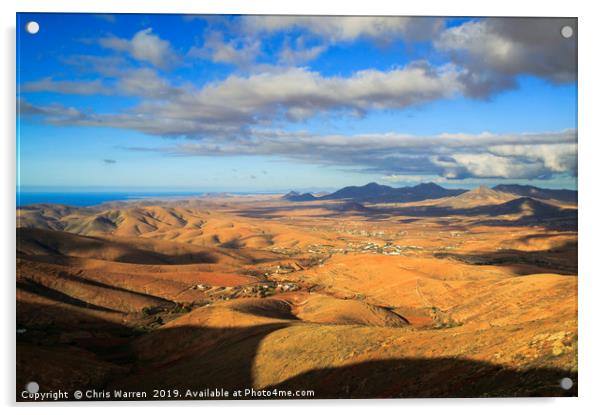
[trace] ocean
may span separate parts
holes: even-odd
[[[17,192],[16,199],[17,207],[21,207],[34,204],[60,204],[79,207],[92,206],[107,202],[131,200],[150,198],[194,197],[203,195],[203,192],[80,192]]]

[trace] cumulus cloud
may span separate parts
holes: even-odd
[[[489,18],[480,20],[467,22],[459,26],[446,29],[434,40],[434,45],[437,49],[449,53],[452,60],[466,69],[461,79],[466,87],[467,94],[476,98],[486,97],[501,90],[516,86],[516,77],[523,74],[537,76],[556,83],[572,82],[576,80],[577,50],[576,36],[567,40],[560,35],[561,28],[566,25],[572,26],[576,32],[576,19],[548,18]]]
[[[148,68],[142,68],[127,71],[118,81],[114,93],[119,95],[140,97],[163,98],[168,98],[180,93],[179,89],[173,86],[166,80],[158,75],[155,70]]]
[[[457,81],[457,74],[453,67],[446,66],[438,68],[422,63],[388,71],[368,70],[360,71],[349,77],[327,77],[303,68],[289,68],[278,71],[254,74],[248,76],[232,75],[220,82],[210,83],[199,89],[192,87],[173,88],[148,69],[134,71],[120,80],[114,93],[125,94],[139,94],[153,99],[144,100],[134,107],[119,114],[93,114],[83,119],[79,117],[73,120],[65,118],[64,123],[134,129],[156,135],[203,137],[210,135],[230,136],[244,134],[251,126],[280,120],[299,121],[307,119],[321,112],[345,112],[359,117],[372,110],[395,108],[399,109],[453,96],[461,91],[461,86]]]
[[[41,106],[32,104],[23,98],[17,98],[17,112],[19,116],[32,117],[43,117],[44,121],[49,123],[58,122],[64,122],[64,120],[75,123],[81,118],[82,114],[79,110],[73,107],[67,107],[59,104],[45,105]]]
[[[488,147],[492,154],[504,157],[511,157],[520,158],[534,162],[541,163],[549,170],[553,172],[562,172],[569,171],[576,174],[577,164],[577,142],[563,143],[551,145],[534,145],[530,144],[518,145],[501,145]]]
[[[443,19],[426,17],[388,17],[366,16],[243,16],[242,25],[246,33],[273,33],[293,29],[304,30],[331,43],[353,41],[359,38],[365,38],[383,43],[387,43],[394,39],[403,38],[409,40],[424,40],[431,39],[443,26]]]
[[[229,63],[249,69],[261,53],[261,41],[277,33],[287,33],[278,55],[278,65],[300,65],[315,59],[334,44],[344,42],[348,43],[361,39],[367,39],[380,45],[384,45],[400,40],[407,42],[430,40],[444,28],[444,19],[427,17],[385,17],[363,16],[244,16],[228,19],[218,16],[188,16],[186,20],[202,19],[212,28],[208,32],[203,47],[192,47],[187,56],[214,60],[214,62]],[[221,30],[235,35],[233,39],[225,42]],[[313,42],[313,46],[306,46],[308,40]]]
[[[242,39],[234,39],[227,42],[223,39],[223,34],[211,30],[205,37],[204,45],[201,47],[192,46],[187,55],[189,57],[196,58],[209,59],[214,62],[219,63],[232,64],[241,67],[246,67],[250,66],[261,52],[261,44],[259,40],[246,37]]]
[[[62,62],[73,67],[78,70],[78,72],[93,74],[97,76],[100,75],[106,77],[116,77],[121,75],[126,71],[128,66],[127,61],[123,56],[112,56],[80,55],[73,55],[63,58]]]
[[[293,121],[305,119],[321,111],[348,109],[360,114],[372,109],[393,108],[402,108],[452,96],[460,87],[455,80],[456,74],[451,67],[433,68],[426,65],[411,65],[402,69],[396,69],[389,71],[367,70],[357,72],[352,77],[324,77],[318,73],[303,69],[291,68],[281,72],[256,74],[248,77],[231,76],[221,83],[209,85],[193,97],[196,103],[203,106],[218,102],[245,118],[265,116],[280,112]]]
[[[53,92],[65,94],[90,95],[107,93],[103,85],[101,80],[87,81],[70,81],[54,80],[49,77],[40,80],[26,83],[20,86],[20,92]]]
[[[126,53],[136,60],[149,63],[161,69],[169,69],[178,59],[177,55],[168,41],[164,40],[152,33],[152,28],[148,28],[138,32],[130,39],[126,39],[112,36],[101,38],[98,43],[105,48]]]
[[[120,76],[115,81],[105,82],[99,79],[92,81],[69,81],[55,80],[51,78],[45,78],[41,80],[24,83],[20,88],[21,92],[35,93],[38,92],[52,92],[64,94],[79,95],[108,95],[153,98],[166,98],[166,99],[182,92],[181,88],[174,87],[166,80],[158,75],[154,69],[148,68],[140,68],[136,69],[125,69],[120,72]]]
[[[292,47],[290,39],[286,39],[281,50],[280,50],[278,58],[281,64],[290,65],[297,65],[306,63],[315,59],[327,49],[327,46],[323,44],[312,46],[306,46],[304,37],[300,36],[294,41],[294,47]]]
[[[460,179],[468,177],[491,178],[518,178],[531,177],[539,171],[539,167],[530,163],[515,164],[513,159],[509,157],[502,157],[491,154],[460,153],[451,155],[446,157],[432,157],[433,164],[441,168],[443,176],[450,179]]]
[[[252,156],[256,155],[280,157],[296,161],[349,168],[359,171],[383,174],[391,181],[419,181],[414,179],[428,176],[432,182],[433,175],[441,180],[473,178],[526,179],[546,179],[558,174],[576,176],[576,130],[569,130],[549,133],[499,134],[445,134],[434,136],[417,136],[391,133],[387,134],[367,134],[350,136],[340,135],[315,135],[305,132],[296,133],[280,131],[253,130],[250,137],[230,140],[211,139],[159,149],[136,148],[140,150],[159,151],[174,155],[207,156]]]

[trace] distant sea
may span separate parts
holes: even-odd
[[[203,192],[80,192],[18,192],[16,197],[17,207],[20,207],[35,204],[60,204],[80,207],[97,205],[106,202],[136,200],[150,198],[164,198],[191,197],[200,196],[204,194]]]

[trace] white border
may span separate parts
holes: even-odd
[[[571,2],[552,0],[546,2],[545,7],[518,0],[507,0],[493,4],[466,0],[405,2],[401,4],[385,0],[372,0],[368,2],[355,0],[340,1],[303,0],[284,1],[280,0],[231,0],[227,1],[213,0],[206,0],[202,2],[194,2],[183,0],[159,0],[147,1],[143,6],[137,0],[107,0],[91,4],[75,0],[55,0],[51,2],[40,0],[19,0],[18,11],[59,12],[82,12],[161,13],[184,13],[199,14],[203,13],[264,14],[297,14],[354,15],[430,15],[453,16],[487,16],[491,15],[510,16],[576,16],[583,7]]]
[[[602,278],[596,261],[602,246],[600,172],[598,159],[602,154],[600,120],[600,60],[599,45],[602,23],[593,2],[561,1],[531,2],[523,0],[504,0],[496,2],[454,0],[394,2],[390,0],[330,0],[230,0],[193,2],[189,0],[106,0],[95,2],[76,0],[4,0],[0,2],[3,40],[0,66],[3,96],[0,110],[3,132],[1,157],[2,185],[0,256],[4,271],[1,275],[4,285],[2,339],[2,373],[0,377],[0,402],[11,413],[39,413],[49,414],[80,413],[100,414],[142,411],[146,414],[165,413],[169,406],[181,406],[178,411],[196,412],[259,413],[274,412],[292,414],[312,412],[323,409],[354,414],[376,411],[401,413],[490,414],[522,412],[566,415],[568,411],[591,412],[602,405],[598,390],[602,339],[600,317],[602,308],[598,305]],[[144,409],[137,409],[138,404],[111,404],[111,408],[98,404],[53,405],[49,407],[33,406],[14,406],[14,332],[15,200],[15,11],[62,12],[224,13],[251,14],[327,14],[481,16],[565,16],[579,17],[579,245],[579,335],[579,399],[509,399],[358,401],[258,402],[220,402],[146,403]]]

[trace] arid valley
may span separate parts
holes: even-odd
[[[406,197],[387,198],[388,187],[374,184],[344,189],[334,197],[306,195],[210,195],[191,199],[147,200],[107,203],[92,207],[72,207],[61,205],[31,205],[17,209],[17,388],[34,379],[43,390],[119,389],[133,391],[218,388],[312,390],[317,398],[464,397],[495,396],[574,396],[577,392],[577,260],[576,196],[524,188],[492,189],[483,187],[446,196],[436,184],[424,184],[405,190]],[[564,376],[576,383],[568,392],[558,386]]]

